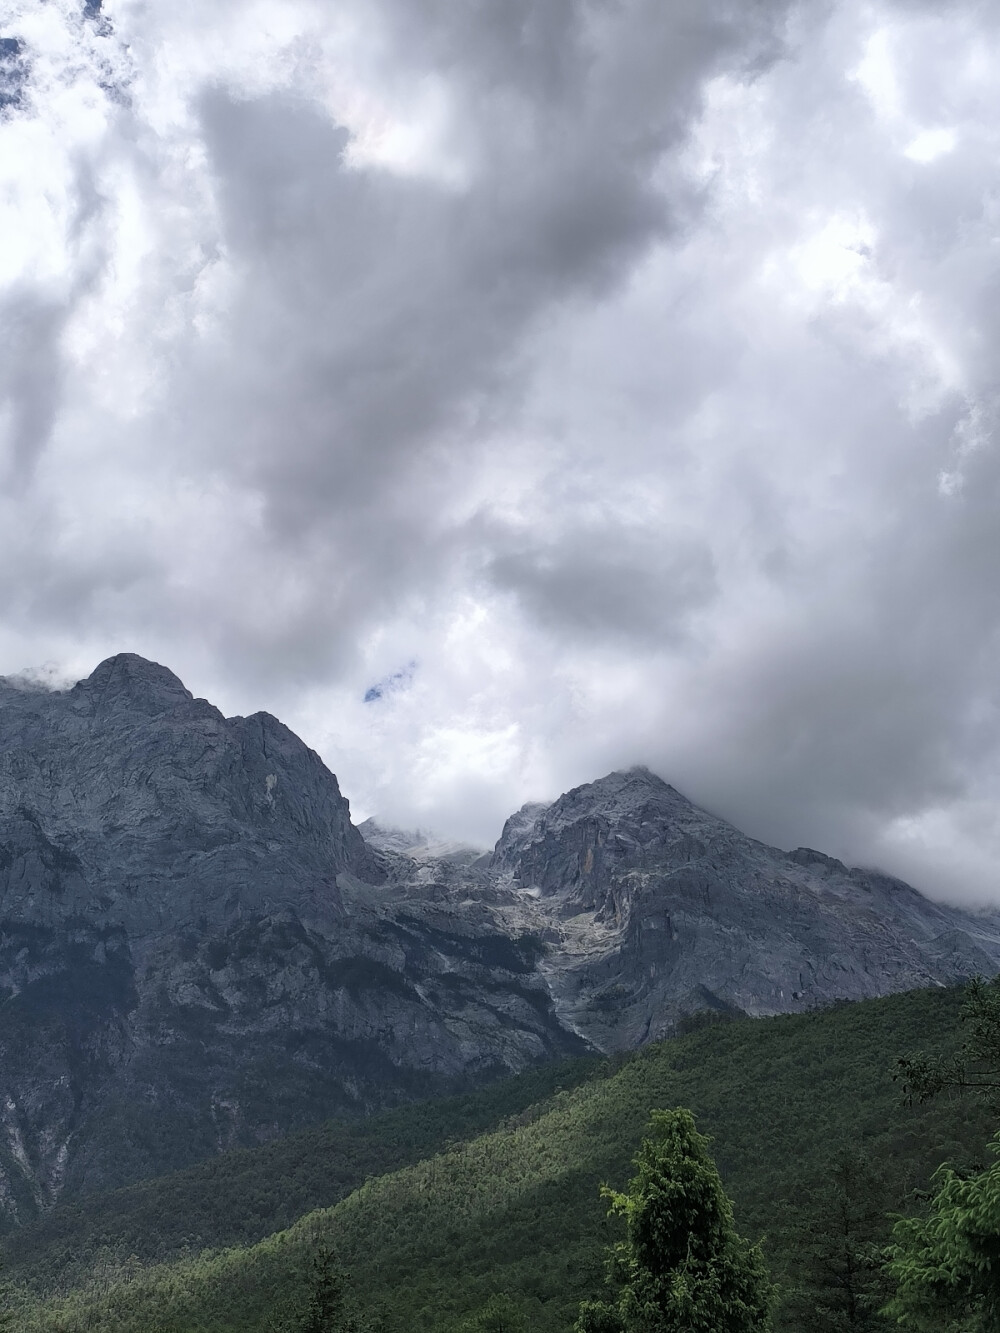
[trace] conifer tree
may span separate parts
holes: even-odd
[[[470,1326],[474,1333],[526,1333],[527,1322],[521,1307],[505,1293],[492,1295],[472,1321]]]
[[[331,1250],[325,1244],[319,1243],[314,1254],[309,1300],[302,1333],[357,1333],[359,1323],[348,1307],[347,1294],[349,1275],[337,1262]]]
[[[615,1302],[584,1302],[576,1325],[577,1333],[764,1333],[769,1328],[773,1290],[758,1247],[749,1245],[736,1231],[730,1203],[708,1150],[709,1139],[698,1133],[689,1110],[653,1111],[649,1131],[635,1160],[637,1172],[624,1195],[605,1189],[611,1213],[625,1218],[626,1239],[611,1250],[608,1279],[617,1290]]]
[[[797,1257],[798,1285],[785,1306],[799,1326],[815,1333],[888,1333],[889,1322],[880,1312],[889,1292],[883,1267],[883,1252],[890,1226],[886,1216],[886,1190],[883,1176],[875,1164],[859,1149],[844,1148],[832,1158],[818,1187],[808,1192],[800,1209],[798,1224],[790,1230],[791,1252]]]

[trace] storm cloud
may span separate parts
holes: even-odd
[[[979,4],[526,0],[289,0],[150,7],[133,0],[8,0],[0,24],[0,198],[0,673],[36,666],[71,680],[117,649],[156,657],[229,711],[272,710],[322,752],[360,816],[371,813],[489,842],[513,807],[638,761],[757,836],[886,867],[943,896],[996,901],[1000,782],[1000,460],[998,456],[1000,31]]]

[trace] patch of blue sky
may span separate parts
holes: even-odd
[[[417,666],[416,661],[411,661],[403,667],[369,687],[365,692],[362,700],[367,704],[374,703],[389,695],[401,692],[409,688],[412,683]]]

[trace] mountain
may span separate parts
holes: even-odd
[[[559,1022],[535,965],[540,943],[497,928],[487,911],[448,903],[448,866],[412,900],[408,882],[390,883],[387,867],[351,824],[348,803],[318,756],[268,714],[226,719],[162,666],[120,654],[67,692],[0,684],[0,1210],[10,1222],[30,1216],[63,1194],[119,1184],[335,1114],[360,1112],[583,1049],[584,1042]]]
[[[315,753],[267,713],[227,719],[162,666],[122,653],[67,691],[0,681],[0,1219],[23,1222],[59,1198],[120,1185],[336,1115],[360,1114],[560,1057],[627,1048],[666,1034],[699,1009],[769,1015],[998,971],[1000,922],[930,902],[904,883],[804,850],[786,854],[749,839],[642,768],[614,774],[511,816],[491,858],[369,822],[362,837],[333,776]]]
[[[747,837],[725,821],[703,811],[650,771],[638,767],[571,790],[549,806],[526,806],[508,821],[491,861],[495,878],[534,900],[537,928],[550,946],[540,964],[562,1021],[602,1049],[634,1046],[669,1033],[680,1015],[705,1008],[758,1015],[795,1011],[838,1000],[870,997],[997,971],[1000,966],[1000,919],[932,902],[904,882],[871,870],[849,869],[838,860],[804,847],[787,854]]]
[[[245,1152],[225,1154],[182,1173],[55,1209],[6,1241],[7,1274],[29,1295],[14,1322],[27,1333],[96,1329],[125,1333],[268,1333],[301,1328],[317,1241],[329,1243],[349,1273],[360,1311],[385,1333],[458,1333],[487,1325],[487,1305],[500,1292],[515,1306],[507,1328],[524,1326],[536,1333],[569,1333],[582,1300],[603,1295],[605,1246],[622,1236],[622,1222],[608,1220],[601,1184],[624,1188],[652,1107],[689,1106],[711,1142],[742,1235],[764,1239],[766,1261],[782,1291],[774,1333],[832,1326],[816,1316],[817,1292],[797,1290],[830,1228],[831,1163],[860,1150],[878,1167],[863,1193],[874,1248],[888,1242],[893,1212],[910,1212],[942,1159],[972,1167],[982,1160],[996,1120],[978,1099],[945,1097],[907,1106],[891,1074],[901,1051],[953,1057],[961,1041],[960,992],[938,988],[769,1019],[707,1022],[698,1030],[617,1060],[582,1060],[499,1081],[471,1096],[411,1105],[355,1125],[330,1124]],[[36,1295],[69,1293],[37,1310]],[[857,1240],[857,1192],[847,1226]]]

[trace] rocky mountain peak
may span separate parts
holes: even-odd
[[[486,872],[475,869],[476,851],[422,845],[423,861],[366,846],[333,774],[315,751],[269,713],[226,718],[162,665],[120,653],[68,691],[0,681],[0,1227],[39,1211],[65,1190],[107,1186],[338,1113],[366,1109],[587,1048],[580,1035],[562,1026],[536,964],[541,945],[533,934],[491,914]]]
[[[171,670],[137,655],[124,653],[107,659],[70,690],[0,693],[0,822],[10,819],[9,836],[0,831],[0,903],[6,912],[51,921],[83,914],[126,926],[135,941],[156,935],[171,921],[228,921],[245,913],[293,906],[309,918],[338,916],[341,909],[336,877],[343,870],[379,883],[384,874],[350,820],[349,806],[322,760],[281,722],[265,713],[227,719],[206,700],[195,699]]]
[[[597,780],[571,789],[550,806],[547,813],[550,821],[572,821],[580,818],[602,817],[612,824],[631,822],[646,815],[658,817],[675,817],[695,809],[692,803],[667,782],[642,765],[624,770],[616,770]]]
[[[493,856],[493,869],[511,871],[526,888],[537,889],[543,895],[566,895],[566,910],[604,910],[612,877],[641,862],[649,851],[693,836],[715,821],[646,767],[613,771],[597,781],[576,787],[548,806],[524,807],[507,824]]]
[[[540,818],[549,808],[549,804],[538,802],[527,802],[506,820],[500,838],[495,847],[491,863],[494,869],[501,870],[512,867],[516,863],[517,857],[531,839]]]
[[[132,653],[119,653],[102,661],[86,679],[77,683],[71,692],[75,696],[92,701],[98,711],[125,708],[152,713],[165,712],[193,701],[193,696],[174,673],[164,666]]]

